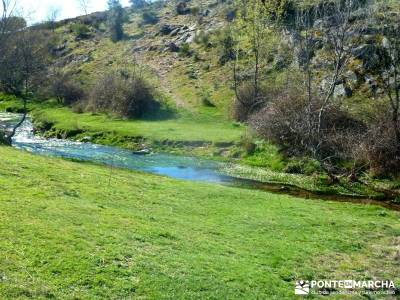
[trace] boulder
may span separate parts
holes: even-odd
[[[382,56],[377,46],[373,44],[364,44],[352,50],[352,54],[355,58],[359,59],[363,62],[363,66],[365,70],[369,71],[373,71],[378,70],[381,66],[383,61],[382,60]]]
[[[181,27],[179,27],[175,29],[170,33],[170,36],[174,37],[175,36],[179,34],[181,30]]]
[[[179,28],[181,26],[166,24],[162,24],[164,25],[161,25],[160,29],[160,33],[163,35],[168,35],[172,33],[170,32],[172,32]]]
[[[344,77],[344,80],[348,86],[352,89],[356,89],[355,88],[358,84],[358,77],[356,73],[352,71],[347,71]]]
[[[177,4],[176,11],[178,15],[182,15],[189,14],[191,12],[190,8],[187,7],[187,3],[182,1]]]
[[[166,46],[169,51],[174,52],[178,52],[180,51],[180,47],[175,43],[173,42],[171,42],[166,45]]]

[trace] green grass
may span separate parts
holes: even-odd
[[[36,156],[0,146],[0,185],[2,189],[0,196],[0,250],[0,299],[46,298],[67,299],[294,299],[294,279],[326,278],[331,279],[392,279],[400,285],[398,247],[400,240],[399,214],[379,207],[301,199],[285,196],[208,184],[177,181],[161,177],[122,170],[111,170],[101,166]]]
[[[176,118],[164,120],[123,120],[113,119],[103,115],[94,115],[89,113],[79,114],[73,113],[69,108],[55,108],[35,111],[34,115],[37,121],[45,121],[53,123],[55,128],[59,130],[68,130],[78,128],[91,132],[113,132],[118,135],[127,136],[141,136],[153,140],[161,141],[165,140],[186,141],[232,142],[238,140],[242,131],[231,123],[217,120],[210,122],[204,119],[200,116],[192,115],[188,115]]]
[[[31,113],[36,123],[49,123],[53,124],[53,132],[67,132],[79,130],[83,131],[82,135],[89,135],[100,133],[107,133],[115,137],[142,137],[151,141],[181,141],[185,142],[200,141],[214,143],[223,142],[227,143],[229,142],[233,143],[239,141],[244,131],[243,127],[223,119],[215,109],[204,109],[203,113],[199,114],[181,110],[175,117],[167,119],[153,120],[146,119],[140,120],[126,120],[114,118],[103,114],[75,113],[69,108],[65,107],[61,107],[50,102],[38,103],[40,102],[31,102],[29,106]],[[23,106],[16,100],[7,99],[0,102],[0,110],[14,110]]]
[[[328,195],[338,195],[352,197],[361,197],[381,200],[385,200],[385,195],[379,190],[390,190],[397,189],[396,182],[395,180],[381,180],[373,179],[366,177],[362,179],[369,184],[369,186],[359,183],[351,183],[345,178],[340,179],[338,184],[329,184],[328,176],[317,173],[312,175],[294,174],[276,171],[269,169],[254,167],[250,165],[228,165],[221,171],[225,174],[233,177],[258,181],[259,182],[275,184],[286,186],[291,186],[314,193]],[[392,199],[391,201],[398,202]]]

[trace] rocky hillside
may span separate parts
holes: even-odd
[[[83,85],[91,85],[98,75],[110,68],[134,68],[141,67],[168,98],[178,106],[197,111],[205,106],[216,106],[223,115],[228,116],[230,112],[230,105],[234,95],[231,82],[232,74],[230,66],[220,64],[221,50],[225,30],[235,18],[235,12],[232,1],[211,0],[205,1],[190,0],[185,2],[169,1],[161,3],[157,2],[143,9],[126,8],[125,39],[114,44],[108,37],[106,22],[108,13],[103,12],[60,22],[57,27],[58,44],[54,49],[54,53],[57,58],[54,63],[55,68],[78,76]],[[384,47],[385,41],[380,38],[374,26],[366,26],[359,47],[352,49],[351,68],[340,79],[335,90],[336,97],[351,98],[379,98],[383,95],[370,71],[381,64],[380,47]],[[288,69],[294,62],[287,59],[288,46],[296,48],[298,37],[288,28],[284,28],[279,36],[271,36],[270,40],[278,46],[266,69],[272,76],[277,77]],[[324,53],[318,47],[313,63],[320,66],[322,75],[326,64]],[[316,1],[299,1],[297,5],[316,5]],[[326,83],[321,75],[320,89],[326,88]],[[315,28],[322,26],[323,20],[315,20]],[[312,42],[322,46],[325,41],[316,39]]]
[[[218,38],[225,25],[235,17],[229,4],[224,1],[212,0],[214,1],[192,1],[180,6],[173,1],[168,1],[164,4],[156,3],[144,9],[126,9],[126,21],[124,27],[125,37],[121,42],[113,43],[109,38],[106,25],[107,13],[96,13],[91,15],[63,21],[59,23],[55,31],[58,38],[58,45],[54,48],[55,60],[53,69],[72,74],[80,79],[81,83],[85,85],[91,85],[98,75],[111,68],[143,68],[157,87],[180,107],[195,110],[201,106],[203,100],[209,101],[209,105],[222,107],[232,99],[233,94],[229,87],[228,81],[230,77],[229,69],[218,64]]]

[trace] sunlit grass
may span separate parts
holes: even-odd
[[[396,254],[400,234],[399,214],[379,207],[320,201],[310,201],[287,196],[207,184],[178,181],[162,177],[93,165],[31,155],[8,148],[0,147],[0,185],[2,189],[0,196],[0,299],[47,298],[70,299],[293,299],[295,279],[390,279],[400,284]]]

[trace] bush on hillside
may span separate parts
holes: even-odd
[[[259,87],[256,96],[256,91],[253,82],[247,81],[243,81],[237,89],[237,96],[233,105],[233,117],[236,121],[241,122],[246,122],[251,115],[259,110],[263,107],[269,102],[273,100],[279,91],[279,90],[272,88],[263,87]]]
[[[390,117],[390,113],[382,109],[381,111],[376,113],[375,118],[369,124],[368,130],[364,137],[360,146],[355,154],[355,158],[362,161],[360,163],[368,165],[371,171],[372,175],[377,176],[391,175],[398,176],[400,173],[400,146],[396,138],[393,123]]]
[[[81,23],[74,23],[76,24],[72,24],[70,27],[71,32],[73,32],[77,38],[84,39],[89,38],[90,36],[90,30],[89,26],[86,25]]]
[[[159,18],[155,12],[151,10],[145,10],[142,14],[142,20],[141,24],[144,25],[150,24],[153,25],[158,23],[159,22]]]
[[[184,57],[188,57],[192,56],[194,52],[191,48],[189,43],[183,43],[180,48],[179,52],[179,56]]]
[[[216,41],[215,40],[218,51],[219,63],[222,66],[236,58],[236,51],[235,47],[237,43],[233,37],[231,31],[227,29],[223,30],[219,30],[215,33]]]
[[[57,74],[52,78],[54,78],[50,85],[50,96],[56,98],[58,102],[67,105],[71,105],[80,100],[84,99],[85,93],[81,85],[75,81],[67,74]]]
[[[112,113],[118,116],[128,118],[136,118],[141,117],[145,114],[159,109],[159,103],[155,101],[154,90],[144,78],[138,73],[130,73],[123,71],[115,71],[106,74],[99,78],[89,97],[89,107],[92,111]]]
[[[178,15],[183,15],[191,13],[191,9],[188,6],[186,2],[182,1],[178,3],[176,7],[176,11]]]

